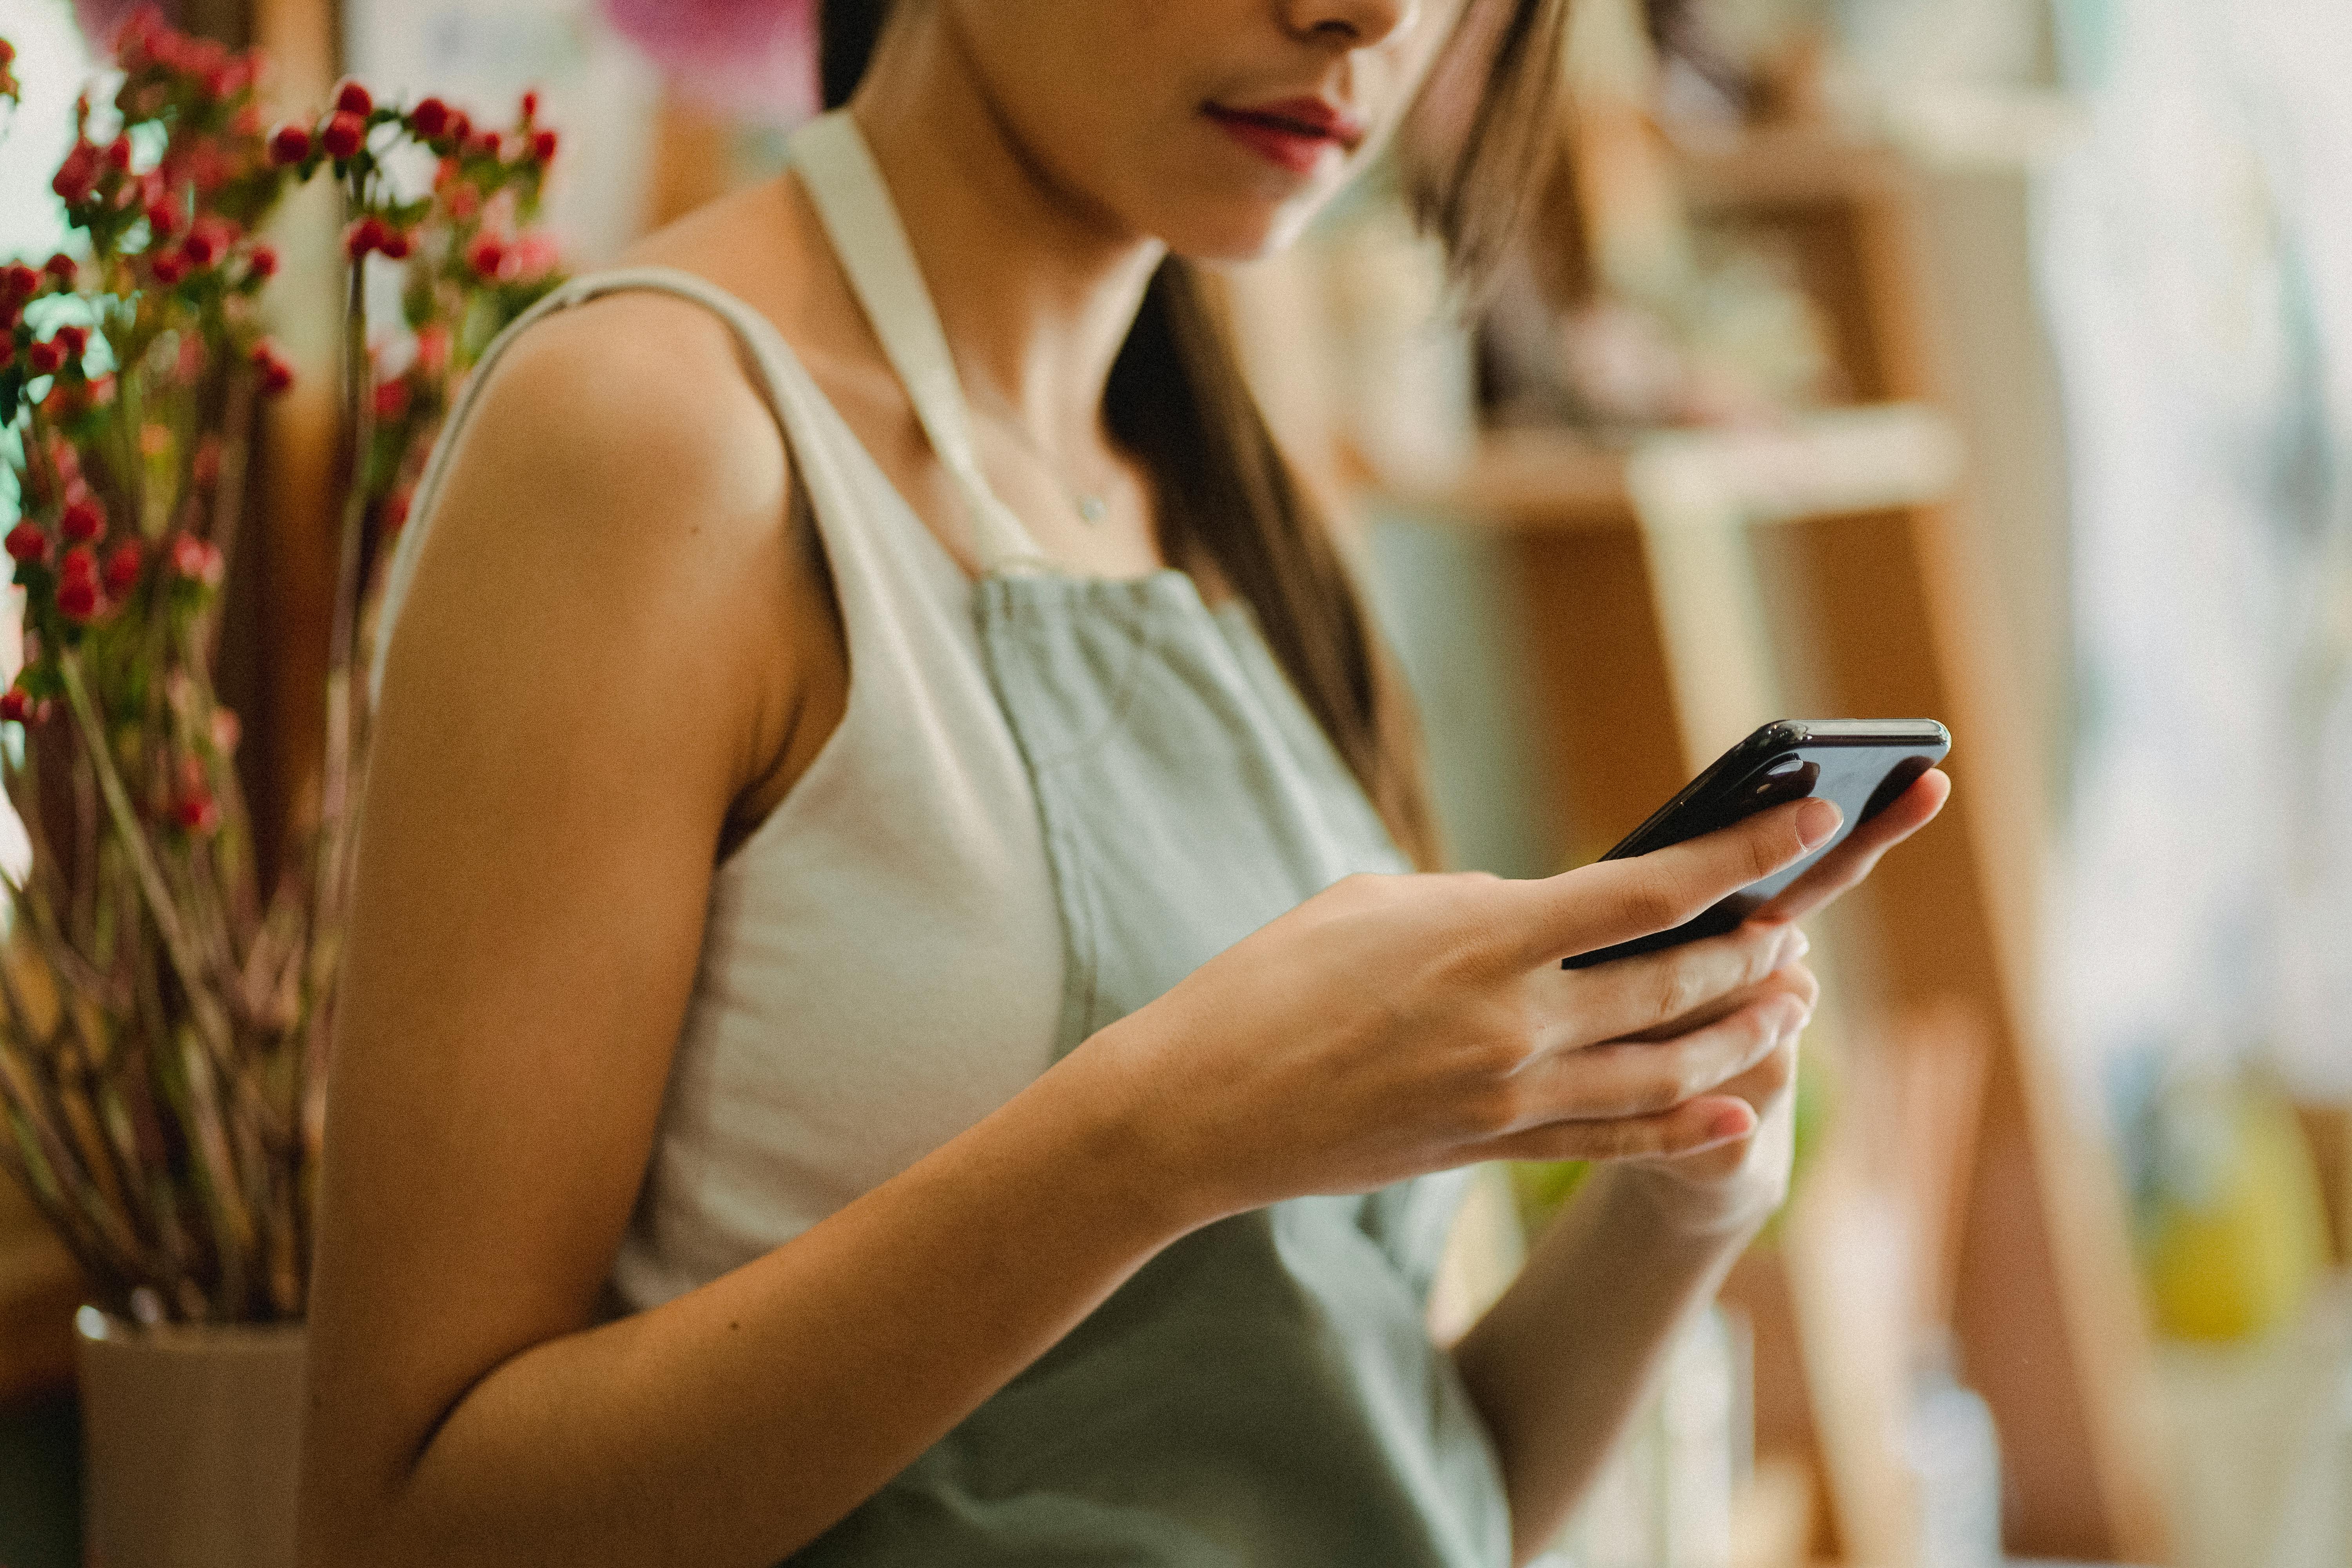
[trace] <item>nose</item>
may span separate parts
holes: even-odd
[[[1286,26],[1298,37],[1321,38],[1354,48],[1381,43],[1410,26],[1418,8],[1417,0],[1277,0]]]

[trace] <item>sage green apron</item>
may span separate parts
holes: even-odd
[[[1423,1326],[1427,1293],[1462,1182],[1449,1175],[1408,1183],[1363,1197],[1301,1197],[1205,1227],[1161,1251],[1071,1334],[793,1563],[812,1565],[1252,1564],[1273,1568],[1460,1568],[1508,1563],[1510,1529],[1488,1440],[1448,1357],[1432,1347]],[[866,310],[971,517],[985,573],[974,596],[988,673],[1032,777],[1066,935],[1067,973],[1056,1055],[1161,994],[1221,950],[1350,872],[1406,869],[1381,822],[1270,654],[1244,605],[1207,608],[1188,574],[1167,569],[1132,582],[1063,575],[980,476],[952,357],[880,174],[848,115],[835,113],[796,132],[790,152]]]

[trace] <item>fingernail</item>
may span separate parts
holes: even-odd
[[[1746,1135],[1751,1129],[1753,1124],[1750,1113],[1743,1107],[1734,1106],[1718,1112],[1710,1121],[1708,1130],[1711,1139],[1717,1141],[1727,1140]]]
[[[1834,802],[1816,797],[1806,801],[1797,813],[1796,825],[1801,843],[1808,851],[1817,849],[1835,834],[1842,821],[1842,814]]]

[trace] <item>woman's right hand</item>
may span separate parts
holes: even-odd
[[[1819,847],[1839,826],[1834,805],[1813,799],[1760,814],[1717,833],[1650,854],[1526,882],[1471,874],[1348,878],[1225,951],[1158,1000],[1088,1039],[1063,1066],[1115,1075],[1134,1133],[1187,1202],[1195,1224],[1302,1194],[1365,1191],[1416,1174],[1487,1159],[1605,1159],[1679,1154],[1747,1135],[1756,1121],[1745,1100],[1709,1092],[1747,1071],[1804,1026],[1811,986],[1763,984],[1801,959],[1806,941],[1790,921],[1752,921],[1728,934],[1574,971],[1559,959],[1672,927]]]

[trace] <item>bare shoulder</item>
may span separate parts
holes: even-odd
[[[459,469],[492,468],[525,479],[551,500],[604,510],[615,500],[658,492],[672,517],[715,509],[739,511],[782,500],[789,483],[789,459],[772,415],[751,381],[730,329],[705,307],[648,290],[612,294],[569,309],[537,322],[510,346],[492,371],[459,457]]]

